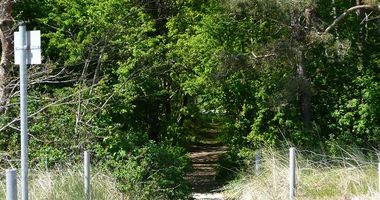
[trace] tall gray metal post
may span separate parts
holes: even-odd
[[[6,200],[17,200],[17,173],[16,169],[9,169],[7,170],[6,171],[6,190],[7,188],[6,195]]]
[[[293,147],[292,146],[289,150],[289,190],[290,200],[294,200],[296,195],[296,149]]]
[[[86,151],[84,153],[84,190],[86,197],[87,200],[91,199],[90,182],[90,152]]]
[[[20,109],[21,143],[21,186],[22,200],[28,200],[28,142],[27,111],[27,69],[26,56],[26,52],[28,48],[26,38],[26,26],[24,22],[19,22],[19,39],[21,46],[18,48],[21,48],[19,52],[21,58],[19,67],[20,71]]]

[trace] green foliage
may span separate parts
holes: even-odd
[[[230,181],[236,178],[239,174],[239,169],[240,169],[245,166],[244,165],[241,158],[238,155],[238,154],[237,150],[232,150],[220,156],[218,164],[220,165],[217,169],[217,174],[216,178],[217,180],[226,181]]]
[[[96,151],[97,160],[107,168],[113,169],[120,182],[120,189],[136,191],[147,198],[159,197],[180,199],[188,197],[188,189],[181,178],[188,164],[182,151],[174,146],[185,144],[192,127],[202,126],[202,116],[209,112],[223,118],[223,140],[230,145],[233,153],[222,160],[232,167],[249,152],[267,146],[284,146],[293,145],[311,148],[321,148],[333,154],[337,145],[347,145],[379,147],[380,131],[380,114],[379,40],[375,14],[367,13],[370,20],[362,19],[354,12],[346,16],[330,33],[322,34],[325,28],[334,21],[334,9],[338,15],[354,5],[348,1],[336,0],[334,6],[331,1],[249,0],[214,1],[192,0],[176,1],[94,0],[72,1],[65,0],[17,1],[15,8],[15,19],[27,20],[29,29],[41,29],[43,34],[42,40],[44,65],[30,67],[29,106],[29,123],[31,164],[52,167],[68,162],[79,162],[81,153],[85,148]],[[0,119],[0,151],[6,151],[9,157],[19,157],[18,107],[17,80],[11,78],[17,75],[17,69],[9,71],[9,87],[10,97],[7,109]],[[306,123],[304,113],[305,103],[310,107],[310,123]],[[315,18],[310,21],[305,12],[309,8]],[[305,101],[305,94],[309,94],[310,101]],[[376,1],[366,1],[368,5]]]
[[[114,175],[118,178],[120,189],[127,193],[130,188],[136,192],[135,197],[170,199],[186,199],[190,190],[182,178],[189,165],[183,150],[174,146],[181,136],[182,126],[177,126],[176,121],[181,112],[183,97],[178,84],[172,80],[171,62],[166,59],[171,41],[166,32],[157,31],[159,22],[155,20],[156,15],[149,6],[132,1],[119,1],[115,0],[99,1],[90,0],[82,1],[46,0],[33,2],[29,1],[19,2],[16,10],[18,19],[29,20],[28,28],[35,27],[42,30],[44,65],[36,67],[30,71],[32,84],[29,88],[29,112],[30,154],[31,164],[46,167],[60,166],[67,162],[72,163],[81,162],[81,155],[84,149],[95,150],[94,158],[106,168],[115,170]],[[5,118],[1,118],[2,135],[0,139],[1,150],[6,150],[12,158],[19,155],[19,135],[12,125],[12,120],[18,115],[18,107],[11,105],[7,111]],[[177,11],[173,6],[181,6],[174,2],[167,4],[157,6],[170,6],[170,12],[162,15],[175,15]],[[10,99],[16,105],[17,98]],[[137,176],[126,176],[126,172]],[[153,139],[158,144],[151,144]],[[40,71],[44,73],[32,74]],[[125,162],[128,168],[124,168]],[[39,10],[38,14],[33,12]],[[137,180],[138,184],[132,181]]]
[[[183,178],[186,172],[189,171],[189,161],[185,154],[184,150],[181,148],[164,145],[158,145],[153,143],[128,153],[124,151],[121,151],[114,155],[114,159],[105,162],[104,164],[110,167],[115,175],[119,183],[119,190],[132,194],[132,199],[188,199],[190,194],[191,189],[184,180]]]

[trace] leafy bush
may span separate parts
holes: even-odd
[[[135,150],[127,155],[117,155],[115,159],[110,160],[105,163],[107,166],[111,168],[118,181],[120,190],[129,194],[132,199],[188,199],[191,191],[191,189],[183,178],[185,174],[190,168],[190,163],[187,157],[186,157],[184,149],[176,147],[160,144],[151,143],[146,146]]]
[[[216,179],[224,181],[233,180],[238,175],[243,163],[241,158],[238,157],[238,152],[233,150],[231,150],[224,154],[219,157],[219,164],[217,170],[217,175]]]

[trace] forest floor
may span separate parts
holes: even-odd
[[[216,128],[212,128],[202,132],[202,140],[198,142],[194,143],[189,146],[189,151],[188,155],[192,163],[193,171],[187,175],[186,179],[191,183],[193,192],[193,198],[196,200],[223,200],[223,196],[220,190],[223,185],[222,181],[216,179],[218,162],[219,156],[227,152],[228,148],[222,144],[218,142],[217,137],[219,132]]]

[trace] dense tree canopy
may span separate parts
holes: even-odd
[[[235,149],[249,148],[255,149],[268,145],[295,145],[310,148],[321,148],[334,154],[334,148],[339,145],[349,145],[378,148],[380,136],[380,68],[379,5],[378,1],[312,0],[297,1],[289,0],[183,0],[179,1],[93,0],[25,0],[14,3],[13,17],[15,21],[25,20],[29,29],[40,29],[43,34],[43,64],[29,67],[29,111],[31,155],[35,163],[45,160],[52,166],[68,160],[77,161],[82,149],[92,149],[105,167],[115,169],[117,177],[126,182],[125,171],[142,164],[140,155],[145,155],[147,163],[159,163],[163,165],[177,165],[179,171],[162,171],[162,177],[172,173],[183,173],[186,167],[184,153],[179,146],[186,143],[186,135],[191,125],[199,122],[200,116],[210,112],[224,117],[225,140]],[[3,102],[5,108],[0,119],[0,151],[6,151],[9,157],[18,155],[18,116],[17,70],[9,67],[5,78],[0,76],[0,92],[5,91],[7,100]],[[158,180],[157,174],[140,168],[133,179]],[[160,182],[157,187],[169,188],[184,180],[169,178],[174,182]],[[178,197],[186,193],[167,193],[168,198]],[[151,168],[158,170],[160,165],[151,164]],[[120,162],[130,162],[129,166],[123,167]],[[170,163],[176,156],[180,156],[176,162]],[[158,158],[165,155],[168,160]],[[127,189],[135,186],[126,184]]]

